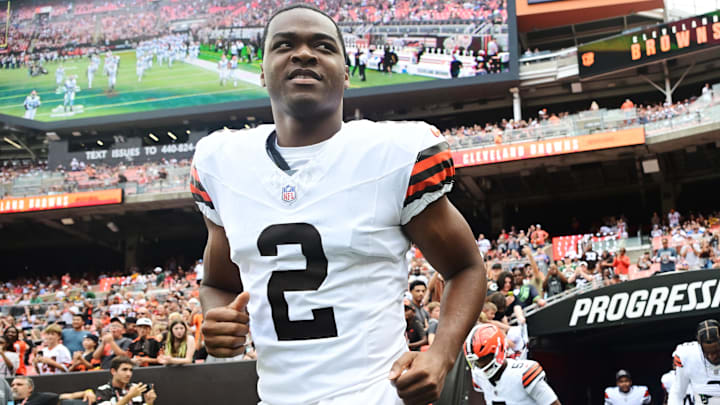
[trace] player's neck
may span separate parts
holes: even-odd
[[[324,141],[330,138],[338,132],[342,126],[342,110],[338,108],[338,111],[331,116],[316,120],[314,119],[305,119],[301,120],[289,115],[281,117],[275,117],[275,122],[278,145],[282,147],[297,147],[313,145]]]

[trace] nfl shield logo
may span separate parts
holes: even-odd
[[[282,200],[287,203],[291,204],[291,203],[295,202],[296,198],[296,186],[287,185],[282,188]]]

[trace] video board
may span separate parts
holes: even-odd
[[[27,212],[55,210],[59,209],[83,207],[115,204],[119,204],[123,202],[123,189],[109,189],[104,190],[47,195],[29,197],[11,198],[0,199],[0,214],[20,213]]]
[[[46,122],[182,109],[227,103],[237,103],[236,108],[258,104],[258,100],[267,100],[267,93],[260,83],[261,64],[263,51],[260,47],[263,25],[276,4],[270,0],[223,0],[215,2],[160,2],[148,0],[100,0],[40,2],[13,0],[9,16],[10,24],[7,47],[0,51],[0,114]],[[479,81],[517,78],[514,2],[506,0],[452,0],[439,7],[386,8],[383,2],[374,1],[352,4],[338,0],[331,0],[324,11],[334,17],[345,31],[353,31],[359,23],[427,26],[435,22],[468,27],[457,31],[417,29],[415,34],[344,34],[351,74],[350,96],[354,91],[397,85],[398,92],[409,91],[438,80],[471,77]],[[364,81],[355,66],[362,55],[367,62]]]
[[[665,24],[656,25],[636,32],[619,35],[579,46],[577,51],[580,77],[584,78],[644,65],[690,53],[720,46],[720,9],[713,12]]]

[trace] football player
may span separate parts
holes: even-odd
[[[218,69],[220,81],[220,86],[224,86],[228,76],[228,61],[225,54],[223,53],[220,60],[218,62]]]
[[[91,57],[90,63],[87,69],[88,87],[88,89],[92,89],[92,83],[95,75],[99,68],[100,60],[99,56],[97,54],[93,54]]]
[[[118,69],[118,60],[111,56],[105,60],[105,69],[108,79],[108,94],[114,91],[116,85],[116,81]]]
[[[672,369],[668,372],[662,375],[661,380],[661,384],[665,394],[663,404],[667,404],[669,395],[676,378],[676,367],[675,362],[673,359]],[[684,405],[694,405],[693,400],[692,387],[689,384],[684,400]]]
[[[77,84],[77,75],[69,75],[66,80],[63,89],[64,93],[63,104],[64,112],[68,112],[68,108],[72,113],[73,109],[76,92],[80,90]]]
[[[616,386],[606,388],[604,396],[605,405],[649,405],[651,402],[651,396],[648,387],[632,384],[632,379],[630,373],[625,370],[619,370],[616,374]]]
[[[56,86],[56,87],[61,88],[63,85],[64,80],[65,70],[62,64],[57,67],[55,74]]]
[[[24,105],[25,111],[24,118],[32,120],[35,118],[36,112],[41,104],[40,98],[37,94],[36,90],[32,90],[30,95],[25,98]]]
[[[333,404],[426,405],[439,397],[446,376],[482,306],[486,289],[484,266],[468,224],[445,196],[453,187],[454,167],[448,145],[438,130],[425,123],[378,123],[366,121],[343,122],[343,92],[350,86],[342,35],[332,17],[302,2],[276,11],[267,24],[261,82],[268,89],[275,124],[241,131],[219,131],[199,141],[192,165],[190,188],[208,226],[208,239],[204,256],[204,275],[200,295],[205,316],[202,330],[210,355],[229,358],[241,353],[249,329],[257,352],[258,392],[263,404]],[[426,352],[409,352],[405,339],[403,295],[407,287],[407,264],[405,256],[412,240],[446,282],[435,341]]]
[[[545,380],[545,373],[539,363],[531,360],[517,360],[506,357],[506,337],[499,328],[492,324],[482,323],[473,328],[467,338],[463,347],[464,355],[471,369],[473,388],[478,392],[482,392],[486,404],[492,404],[501,403],[509,405],[560,405],[557,396]]]
[[[673,354],[676,375],[668,396],[668,405],[682,405],[689,385],[691,386],[695,404],[714,405],[720,404],[720,384],[716,384],[720,377],[720,322],[712,319],[699,322],[696,335],[696,341],[684,343],[677,346]]]

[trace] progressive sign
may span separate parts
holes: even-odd
[[[527,318],[529,333],[536,336],[570,332],[588,329],[666,320],[688,316],[699,316],[707,313],[717,315],[720,304],[720,270],[696,270],[655,276],[623,283],[588,292],[574,298],[570,298],[541,310]]]

